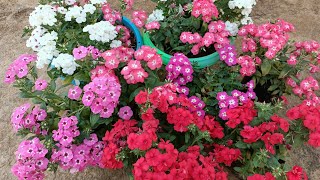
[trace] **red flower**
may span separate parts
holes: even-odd
[[[310,133],[308,143],[309,144],[314,147],[316,147],[314,148],[320,147],[320,133],[318,132],[313,132],[315,133]]]
[[[237,160],[241,155],[241,151],[238,149],[234,149],[226,147],[222,145],[214,145],[215,147],[214,152],[213,156],[214,155],[215,160],[219,163],[223,163],[228,166],[231,166],[231,163]]]
[[[305,120],[303,122],[304,126],[308,128],[309,130],[314,131],[320,128],[320,119],[319,114],[308,114],[305,118]]]
[[[215,121],[214,117],[206,116],[205,115],[204,121],[203,119],[204,125],[201,129],[202,131],[206,131],[206,130],[211,134],[209,135],[213,138],[217,138],[220,139],[224,137],[224,133],[223,131],[224,131],[223,127],[218,123],[220,122]]]
[[[300,112],[299,107],[295,107],[291,108],[291,109],[287,111],[286,115],[289,119],[294,120],[298,119],[302,116],[300,116]]]
[[[148,92],[146,91],[140,91],[135,97],[135,101],[136,103],[141,105],[142,104],[146,103],[148,98]]]
[[[287,176],[288,180],[306,180],[308,179],[307,175],[304,170],[300,167],[298,166],[294,166],[290,171],[286,173],[286,178]]]
[[[244,142],[247,143],[253,143],[257,141],[261,138],[262,134],[262,133],[258,127],[244,126],[243,130],[240,133],[240,135],[244,138]]]
[[[274,176],[269,172],[268,171],[265,175],[255,174],[251,176],[247,177],[247,180],[276,180]]]
[[[279,124],[281,129],[285,132],[288,132],[289,128],[290,125],[288,121],[284,119],[279,117],[280,116],[274,115],[272,117],[271,115],[271,120],[278,123]]]

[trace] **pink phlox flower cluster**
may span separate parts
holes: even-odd
[[[237,58],[237,63],[241,66],[240,73],[243,77],[246,76],[252,76],[256,71],[256,65],[260,65],[262,62],[262,60],[257,56],[253,58],[251,56],[245,55],[246,56],[241,56]]]
[[[133,111],[131,110],[130,106],[125,106],[121,108],[120,109],[118,113],[119,117],[124,120],[130,120],[133,115]]]
[[[318,81],[311,76],[308,76],[299,83],[301,84],[297,84],[291,77],[287,78],[286,83],[293,88],[293,93],[301,97],[302,97],[304,94],[307,100],[312,100],[315,102],[320,103],[320,100],[316,93],[314,92],[319,90],[319,86]]]
[[[126,6],[126,10],[131,10],[133,6],[134,2],[134,0],[123,0],[123,2],[124,2]]]
[[[230,44],[230,39],[229,41],[228,36],[231,34],[226,30],[225,29],[225,24],[223,21],[219,20],[220,21],[213,21],[208,25],[209,32],[206,32],[204,36],[202,38],[199,33],[183,32],[182,32],[180,36],[180,40],[183,44],[184,43],[194,44],[193,49],[192,47],[191,51],[193,55],[197,55],[199,52],[201,47],[208,47],[212,45],[214,45],[215,49],[218,50],[225,46]]]
[[[254,91],[253,92],[254,86],[254,81],[252,80],[246,84],[246,86],[248,89],[249,90],[245,93],[238,90],[233,90],[229,96],[227,92],[221,92],[217,93],[217,95],[216,99],[218,100],[218,104],[220,109],[219,113],[219,117],[224,120],[228,120],[227,113],[228,110],[231,109],[235,108],[242,104],[244,104],[247,102],[252,99],[253,101],[256,97],[256,95]]]
[[[78,47],[73,49],[73,55],[76,60],[81,60],[88,56],[88,55],[92,55],[90,56],[95,60],[99,58],[101,56],[100,53],[99,49],[96,48],[92,46],[87,47],[81,46]]]
[[[147,79],[148,75],[148,74],[143,68],[140,61],[138,60],[130,60],[128,64],[121,70],[121,75],[123,75],[125,80],[129,84],[143,83],[146,77]]]
[[[214,3],[214,1],[210,0],[194,0],[193,3],[193,8],[191,13],[194,17],[199,18],[197,17],[202,16],[202,20],[208,23],[214,18],[218,18],[219,14],[219,12],[217,8]]]
[[[122,21],[122,16],[120,12],[112,9],[109,3],[104,3],[102,7],[102,12],[104,15],[104,19],[114,25],[117,20],[120,21]]]
[[[279,19],[278,20],[275,24],[268,23],[261,25],[257,25],[251,24],[244,26],[239,30],[238,35],[244,37],[244,40],[242,44],[242,48],[243,52],[256,52],[257,48],[257,43],[260,43],[261,47],[266,48],[267,50],[265,54],[265,56],[269,59],[273,59],[280,50],[284,48],[284,47],[287,43],[289,39],[289,33],[294,31],[294,26],[291,24],[283,20]]]
[[[36,55],[26,54],[20,56],[11,64],[10,64],[6,72],[4,82],[9,84],[14,82],[16,79],[16,75],[18,78],[22,78],[27,76],[28,72],[28,64],[34,61],[36,61],[37,57]]]
[[[100,114],[100,117],[104,118],[108,118],[111,117],[111,116],[119,102],[119,98],[121,94],[121,85],[119,84],[119,80],[112,76],[105,75],[105,76],[98,77],[94,79],[88,84],[84,86],[84,94],[82,98],[82,101],[85,106],[90,107],[91,111],[95,114]]]
[[[143,61],[147,62],[147,66],[152,70],[154,70],[160,68],[161,68],[162,64],[162,60],[160,55],[158,54],[157,53],[156,49],[152,48],[148,46],[143,46],[138,50],[134,53],[134,55],[136,60]]]
[[[201,99],[195,96],[191,96],[189,99],[190,102],[194,107],[195,108],[190,111],[192,112],[196,112],[199,117],[204,118],[205,114],[205,113],[204,109],[206,105],[205,104]]]
[[[71,145],[75,137],[79,136],[80,134],[80,132],[77,125],[78,124],[78,120],[76,116],[70,116],[72,117],[67,117],[61,118],[61,119],[58,124],[58,130],[53,130],[53,139],[61,144],[61,146],[65,147]]]
[[[15,132],[16,132],[23,129],[27,129],[36,134],[46,134],[46,132],[45,130],[41,130],[40,126],[40,122],[44,121],[45,120],[47,116],[47,112],[44,110],[39,108],[39,106],[35,106],[32,110],[31,113],[28,113],[28,109],[29,110],[31,105],[28,103],[25,104],[19,107],[15,108],[11,116],[11,122],[13,126]]]
[[[45,157],[48,152],[48,151],[40,141],[38,138],[34,138],[31,140],[26,140],[20,143],[18,149],[15,154],[16,156],[16,164],[14,164],[11,170],[14,175],[20,180],[31,179],[37,179],[41,180],[45,177],[44,173],[48,166],[49,160]]]
[[[320,50],[319,52],[320,45],[318,42],[314,41],[305,41],[303,42],[299,42],[295,43],[295,47],[296,49],[291,53],[289,58],[287,61],[288,64],[292,66],[295,66],[298,62],[298,60],[302,55],[306,55],[307,56],[305,59],[309,58],[310,61],[309,68],[310,73],[315,73],[320,71],[319,65],[320,63]]]
[[[180,53],[175,53],[174,56],[172,56],[169,62],[166,67],[166,69],[168,73],[166,78],[169,80],[171,80],[177,87],[178,92],[187,95],[189,94],[189,89],[186,87],[185,86],[187,83],[192,82],[193,78],[192,73],[194,72],[193,69],[193,68],[189,60],[184,54]]]
[[[156,21],[150,22],[146,24],[146,22],[148,18],[147,13],[145,11],[141,10],[139,11],[134,11],[132,14],[133,19],[133,23],[138,27],[141,28],[145,26],[145,27],[147,30],[160,29],[160,23]]]
[[[80,97],[82,93],[82,89],[78,86],[74,86],[74,87],[69,89],[68,94],[68,98],[74,100],[78,100]]]
[[[237,56],[236,47],[233,45],[227,45],[222,48],[218,50],[219,55],[221,60],[225,62],[228,66],[233,66],[237,64]]]
[[[146,12],[142,10],[138,11],[133,11],[132,15],[133,21],[133,22],[138,28],[142,28],[145,24],[148,17]]]
[[[71,144],[67,146],[62,146],[61,144],[57,144],[58,148],[53,150],[52,157],[51,155],[51,160],[56,163],[59,163],[60,167],[65,170],[70,170],[71,173],[74,173],[83,171],[86,167],[91,166],[97,166],[102,167],[100,163],[104,147],[104,142],[100,141],[99,142],[96,134],[91,134],[89,138],[84,140],[81,144],[77,145]]]
[[[130,30],[126,27],[122,25],[118,25],[116,26],[116,30],[121,36],[121,38],[119,39],[126,47],[130,47],[131,46],[131,42],[130,37],[131,37],[130,32]]]
[[[90,73],[91,75],[91,80],[92,80],[98,77],[108,76],[112,76],[116,78],[116,77],[113,70],[109,69],[104,65],[101,65],[97,66],[93,69],[92,69]]]
[[[121,46],[120,47],[111,49],[106,51],[101,55],[106,62],[105,61],[105,66],[109,69],[115,69],[119,67],[120,62],[124,62],[126,63],[133,59],[134,50],[131,48],[129,48]]]

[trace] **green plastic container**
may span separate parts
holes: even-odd
[[[216,52],[214,53],[203,57],[195,58],[189,58],[189,59],[192,64],[196,65],[196,69],[197,68],[201,69],[215,64],[220,58],[218,52]],[[158,54],[160,54],[162,58],[164,64],[168,64],[170,59],[172,56],[162,51],[155,46],[151,40],[148,33],[143,33],[143,37],[144,45],[146,45],[156,49]],[[231,41],[232,45],[234,42],[234,41],[232,38]]]

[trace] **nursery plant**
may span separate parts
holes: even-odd
[[[13,129],[17,134],[27,138],[19,146],[16,152],[16,163],[12,168],[12,173],[19,179],[45,179],[45,171],[55,171],[59,168],[74,173],[80,172],[91,166],[107,169],[131,168],[130,178],[138,179],[228,179],[228,173],[235,173],[239,179],[257,180],[264,179],[286,179],[290,180],[307,179],[307,173],[299,166],[290,167],[287,161],[289,150],[304,145],[309,145],[316,148],[320,146],[320,106],[318,81],[314,76],[319,70],[320,57],[319,52],[320,44],[314,41],[296,42],[290,40],[290,34],[294,29],[293,25],[281,19],[260,25],[252,24],[249,15],[255,1],[232,0],[156,1],[156,10],[149,16],[143,11],[133,9],[133,22],[139,27],[145,27],[154,43],[172,55],[168,61],[163,60],[158,50],[148,46],[138,46],[137,35],[121,21],[122,13],[114,9],[104,0],[78,1],[74,0],[56,1],[42,1],[29,16],[30,25],[25,30],[25,35],[29,37],[26,45],[34,50],[34,54],[22,54],[8,67],[4,81],[20,90],[20,98],[25,98],[26,102],[13,110],[11,118]],[[199,53],[217,51],[219,59],[214,65],[202,68],[189,58]],[[229,40],[229,36],[238,36],[241,46],[239,51]],[[134,7],[132,0],[124,0],[121,7],[128,10]],[[289,94],[300,99],[297,104],[292,104]],[[233,23],[239,23],[239,32],[229,26]],[[196,43],[189,43],[190,37],[200,37]],[[206,40],[210,40],[210,44],[205,45]],[[179,26],[185,27],[180,31]]]

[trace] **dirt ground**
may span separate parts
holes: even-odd
[[[28,15],[33,9],[37,3],[37,0],[0,0],[0,90],[0,179],[7,180],[15,179],[10,170],[11,167],[15,162],[14,154],[21,139],[14,135],[10,123],[10,116],[13,109],[24,102],[18,98],[17,93],[14,87],[3,84],[3,79],[5,71],[9,64],[20,54],[30,52],[25,46],[25,39],[21,38],[23,27],[28,24]],[[264,22],[278,18],[282,18],[293,23],[296,27],[295,39],[300,40],[310,40],[308,39],[320,40],[320,21],[318,21],[320,5],[319,0],[310,0],[306,1],[298,0],[259,0],[253,14],[254,19],[258,23]],[[57,174],[49,173],[46,179],[68,180],[73,179],[83,180],[88,179],[93,180],[112,179],[116,180],[127,179],[125,171],[110,171],[95,169],[91,168],[82,173],[72,174],[59,170]],[[315,180],[320,179],[320,168],[319,164],[320,151],[307,147],[293,151],[291,161],[306,168],[311,180]],[[141,7],[146,8],[150,11],[153,7],[149,0],[136,0],[137,4],[136,7]]]

